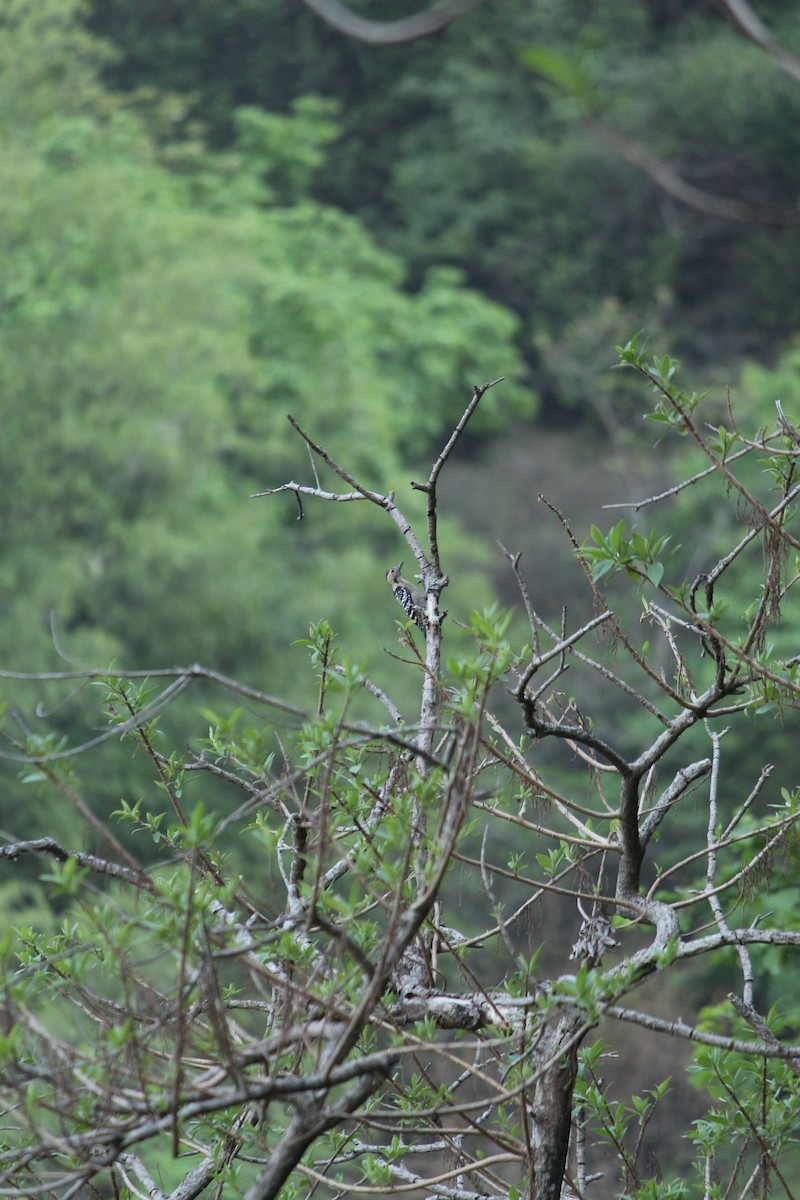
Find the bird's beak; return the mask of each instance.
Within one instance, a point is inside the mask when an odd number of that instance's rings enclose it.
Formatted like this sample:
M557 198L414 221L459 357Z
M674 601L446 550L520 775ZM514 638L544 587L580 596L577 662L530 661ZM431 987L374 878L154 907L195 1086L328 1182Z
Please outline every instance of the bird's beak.
M401 560L401 561L394 570L400 571L402 570L403 564L403 560Z

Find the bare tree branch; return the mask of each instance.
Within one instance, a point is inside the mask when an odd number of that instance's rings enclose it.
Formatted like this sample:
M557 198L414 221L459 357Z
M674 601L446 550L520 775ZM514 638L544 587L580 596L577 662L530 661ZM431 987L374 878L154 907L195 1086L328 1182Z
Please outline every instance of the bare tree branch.
M767 27L744 0L720 0L736 23L748 38L765 50L780 68L797 82L800 82L800 58L779 44Z
M753 203L713 194L688 183L669 163L645 150L637 143L598 118L587 118L585 122L588 133L603 142L646 174L665 192L681 203L712 218L737 224L779 227L794 225L798 219L796 209Z
M412 16L395 20L383 21L370 20L355 13L348 7L337 0L304 0L308 8L339 32L371 45L390 45L409 42L426 37L446 27L479 5L484 0L443 0Z
M100 858L93 854L79 850L71 851L63 847L52 838L46 837L22 842L13 842L0 846L0 859L15 860L23 854L49 854L59 861L64 862L72 859L83 869L110 876L131 884L138 888L152 889L152 881L144 871L134 869Z

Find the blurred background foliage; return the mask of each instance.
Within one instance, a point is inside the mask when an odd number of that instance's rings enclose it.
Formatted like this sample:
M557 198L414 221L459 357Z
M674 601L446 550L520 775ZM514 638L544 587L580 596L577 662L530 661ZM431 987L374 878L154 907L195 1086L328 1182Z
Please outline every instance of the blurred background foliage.
M523 551L536 574L535 601L550 614L587 605L563 536L535 496L545 491L584 534L604 502L651 495L688 467L685 444L653 451L653 426L643 429L641 388L611 367L614 344L645 325L654 344L684 354L694 386L711 385L721 412L728 384L743 428L770 422L775 400L800 408L797 222L728 223L678 204L596 132L595 120L668 162L697 188L798 216L800 89L710 3L497 1L428 40L387 49L359 45L286 0L157 0L10 0L0 15L0 461L7 484L0 499L0 663L17 671L58 666L50 613L65 651L81 664L137 667L199 661L292 698L308 700L309 683L291 646L315 619L329 618L349 651L391 672L382 647L393 639L393 609L382 574L404 551L396 533L364 506L310 507L302 524L289 497L249 500L251 492L311 474L305 449L284 418L288 411L365 483L397 493L411 516L420 514L419 496L405 485L423 473L475 383L501 374L444 485L451 611L457 619L497 594L516 600L495 538ZM698 506L691 494L672 507L677 534L710 559L730 534L725 504ZM759 6L777 36L792 44L792 5L775 1ZM65 730L97 716L81 702L57 714Z
M471 380L489 377L499 361L512 382L502 401L520 413L532 408L514 341L516 316L466 287L455 267L431 268L412 290L402 260L377 246L358 218L303 194L276 204L269 181L274 174L301 183L296 158L311 159L330 130L313 104L278 122L253 112L240 115L239 134L227 154L189 143L174 170L164 164L134 107L103 89L95 72L107 58L79 23L74 4L48 0L43 4L12 3L2 20L0 219L2 308L0 378L4 419L2 508L4 609L0 653L6 666L27 667L46 653L51 608L70 647L89 661L121 660L136 665L211 657L222 670L248 670L254 646L268 638L278 648L305 631L309 618L327 615L350 632L385 629L386 618L353 601L370 582L373 555L397 553L390 531L354 506L339 522L320 510L298 530L292 501L250 502L247 495L298 473L310 478L307 454L284 418L289 410L368 484L387 487L424 466L431 442L460 413ZM289 671L278 668L273 687L289 687ZM347 592L331 585L344 577L353 581Z
M482 6L435 37L399 47L368 47L336 33L300 5L280 0L235 0L221 8L210 0L129 3L125 0L94 0L91 24L121 51L106 73L110 82L134 96L144 87L179 92L189 100L185 123L197 122L215 145L228 146L235 133L235 111L242 103L285 114L297 98L314 94L339 101L342 132L327 166L315 179L315 194L359 215L381 244L398 250L416 279L434 262L458 264L479 288L523 316L522 341L535 366L532 339L562 335L565 324L596 310L610 296L634 305L642 324L649 324L653 309L668 307L672 350L719 366L743 355L773 353L798 326L796 214L800 167L797 148L800 102L799 86L745 38L713 0L621 0L599 5L582 0L500 0ZM784 214L786 224L745 226L708 217L679 204L599 137L585 117L597 117L644 151L665 158L687 183L710 193L742 200ZM798 51L796 7L790 0L759 0L758 13L781 42ZM533 49L546 53L554 70L548 79L525 64ZM354 4L373 17L397 12L398 5Z
M596 133L595 120L668 162L696 187L798 216L800 91L710 3L498 1L426 40L397 48L358 45L287 0L157 0L11 0L0 15L0 400L3 415L0 663L16 671L60 667L59 648L81 664L138 668L197 661L305 703L314 687L291 644L325 616L349 652L397 678L382 648L393 641L394 610L382 574L405 548L367 506L308 507L302 524L290 497L249 500L250 493L311 473L305 449L284 418L288 411L365 483L397 493L412 517L422 510L407 482L422 475L475 383L504 374L508 381L491 392L443 486L453 623L493 597L516 600L496 538L521 551L534 574L534 599L554 620L565 601L578 620L588 602L562 532L535 496L547 493L583 536L605 502L652 495L689 467L685 444L653 451L653 427L642 429L642 388L611 368L613 345L644 325L654 345L684 354L695 387L710 383L721 411L729 383L743 428L770 422L775 399L800 409L797 223L728 223L680 205ZM730 534L728 507L689 495L672 507L677 537L711 559ZM93 696L84 694L54 716L62 734L97 721ZM772 2L759 7L778 37L792 41L791 5ZM88 789L105 812L108 766ZM113 773L123 787L130 766L123 755ZM47 687L42 702L52 707L64 692ZM13 682L2 693L23 703Z
M561 529L536 496L545 492L584 537L593 521L609 529L619 517L602 504L651 496L698 466L685 442L659 444L639 384L611 368L614 345L644 326L654 348L681 356L691 388L711 387L711 414L724 414L728 386L742 431L772 423L775 401L800 414L799 87L744 38L712 0L491 0L436 37L402 47L366 47L332 31L295 0L7 0L0 11L0 498L0 666L18 672L113 663L133 669L199 662L299 703L313 704L314 681L301 646L310 622L329 618L344 648L406 704L414 694L394 660L396 611L383 576L406 547L367 505L307 506L303 523L290 496L251 500L250 494L292 479L314 482L305 448L284 419L287 412L366 484L391 490L412 519L423 511L409 480L422 478L475 384L503 375L442 481L450 645L470 608L518 599L496 538L522 553L535 604L556 624L565 603L576 624L591 608ZM102 816L150 789L145 768L113 744L31 792L13 762L4 762L0 828L75 841L71 795L78 790ZM51 714L47 726L74 744L102 724L96 691L60 686L1 681L10 738L41 732L37 701ZM714 482L669 506L678 573L707 566L735 535L733 509ZM603 134L607 130L707 194L746 201L761 220L730 222L679 203ZM753 782L766 756L777 763L774 785L794 784L793 717L725 746L736 777ZM23 921L44 910L33 862L2 890L6 911ZM758 11L780 41L800 53L795 0L759 0ZM198 730L195 692L164 723L176 746ZM758 591L762 562L753 554L736 608ZM638 719L609 709L636 741Z

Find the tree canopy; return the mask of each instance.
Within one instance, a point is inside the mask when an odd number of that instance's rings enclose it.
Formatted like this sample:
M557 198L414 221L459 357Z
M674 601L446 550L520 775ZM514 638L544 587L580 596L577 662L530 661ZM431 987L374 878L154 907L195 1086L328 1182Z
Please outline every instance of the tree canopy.
M535 338L560 334L565 322L594 313L610 295L634 306L641 325L668 312L670 341L700 364L733 360L787 343L800 323L796 292L798 168L794 137L800 114L798 82L747 37L720 5L620 0L611 5L507 1L480 5L434 37L399 46L366 46L333 29L301 5L274 1L184 5L167 0L157 11L113 0L97 0L91 21L121 49L109 77L131 91L144 83L191 95L193 112L222 144L232 137L231 113L242 102L284 113L295 97L311 93L338 99L344 135L336 151L336 168L317 177L316 193L361 216L381 243L400 252L417 276L435 262L460 266L474 283L522 316L522 349L538 370ZM775 41L800 54L793 5L765 0L758 7ZM361 6L364 16L397 16L397 8Z
M225 156L196 143L175 148L168 168L130 105L102 90L94 72L104 53L75 23L69 3L51 0L44 4L13 4L2 18L0 233L5 304L0 339L0 385L4 405L3 474L16 481L1 500L8 604L2 659L20 666L19 649L41 654L51 608L76 653L94 662L121 656L131 663L204 654L212 648L195 635L204 622L220 665L245 664L268 619L276 633L290 633L292 598L311 587L327 598L333 573L352 574L356 589L373 536L367 529L337 547L326 570L319 556L311 572L306 554L275 512L243 515L243 501L286 456L286 411L314 420L334 450L357 446L355 466L374 481L416 455L452 412L459 387L484 374L501 345L506 372L519 376L514 317L466 288L454 268L432 269L414 291L406 289L403 263L377 247L356 218L316 202L303 191L310 162L322 161L331 123L321 105L300 105L293 117L278 118L250 109L239 113L239 139ZM330 613L355 627L344 595Z

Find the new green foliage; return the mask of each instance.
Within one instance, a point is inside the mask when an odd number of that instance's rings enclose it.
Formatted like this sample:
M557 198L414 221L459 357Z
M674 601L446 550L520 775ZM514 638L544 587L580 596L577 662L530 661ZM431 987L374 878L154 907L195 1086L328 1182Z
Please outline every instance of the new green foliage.
M73 829L0 847L0 860L33 859L61 920L29 910L0 942L4 1015L0 1080L7 1143L0 1166L4 1187L112 1187L132 1176L173 1189L212 1185L248 1199L298 1194L321 1182L337 1196L375 1187L431 1189L461 1200L465 1181L548 1200L570 1179L584 1195L601 1171L634 1200L680 1200L690 1168L710 1196L730 1194L741 1174L795 1188L798 1106L794 960L799 943L792 864L798 819L797 788L728 768L728 747L765 698L791 716L800 694L794 666L762 635L787 607L788 592L771 565L776 543L793 546L799 437L785 419L771 432L739 435L749 454L772 465L751 481L740 458L716 459L719 432L678 389L674 359L642 357L637 349L630 364L670 420L662 424L712 464L690 487L713 480L729 504L762 516L748 540L729 525L726 544L693 582L663 553L676 510L657 509L647 537L619 522L586 548L563 526L597 611L581 626L565 614L557 628L539 614L516 555L507 555L524 601L528 637L518 639L509 612L498 604L446 625L447 667L442 668L442 622L405 632L372 674L324 619L302 638L304 706L198 668L133 678L113 669L95 679L107 732L144 762L149 778L141 799L119 803L109 822L91 821L104 853L82 848ZM60 784L71 811L89 818L56 737L29 743L31 784ZM377 515L400 525L429 575L441 548L434 509L412 527L391 495L368 493ZM171 738L164 711L180 691L202 683L220 690L195 720L190 744ZM612 588L642 594L653 648L642 658L637 618L613 600ZM394 698L395 667L415 681L421 704L406 711ZM748 570L744 552L758 536L766 555L759 576ZM722 609L714 590L749 598L745 616ZM776 989L785 1017L760 1010L765 989ZM512 702L502 720L493 711L499 683ZM421 487L431 503L444 456ZM647 1038L647 1056L631 1048L630 1028ZM303 503L333 498L321 486L307 489ZM456 1131L459 1164L443 1168ZM362 487L340 466L338 480ZM692 1062L696 1096L685 1085ZM708 1004L722 983L724 1002Z

